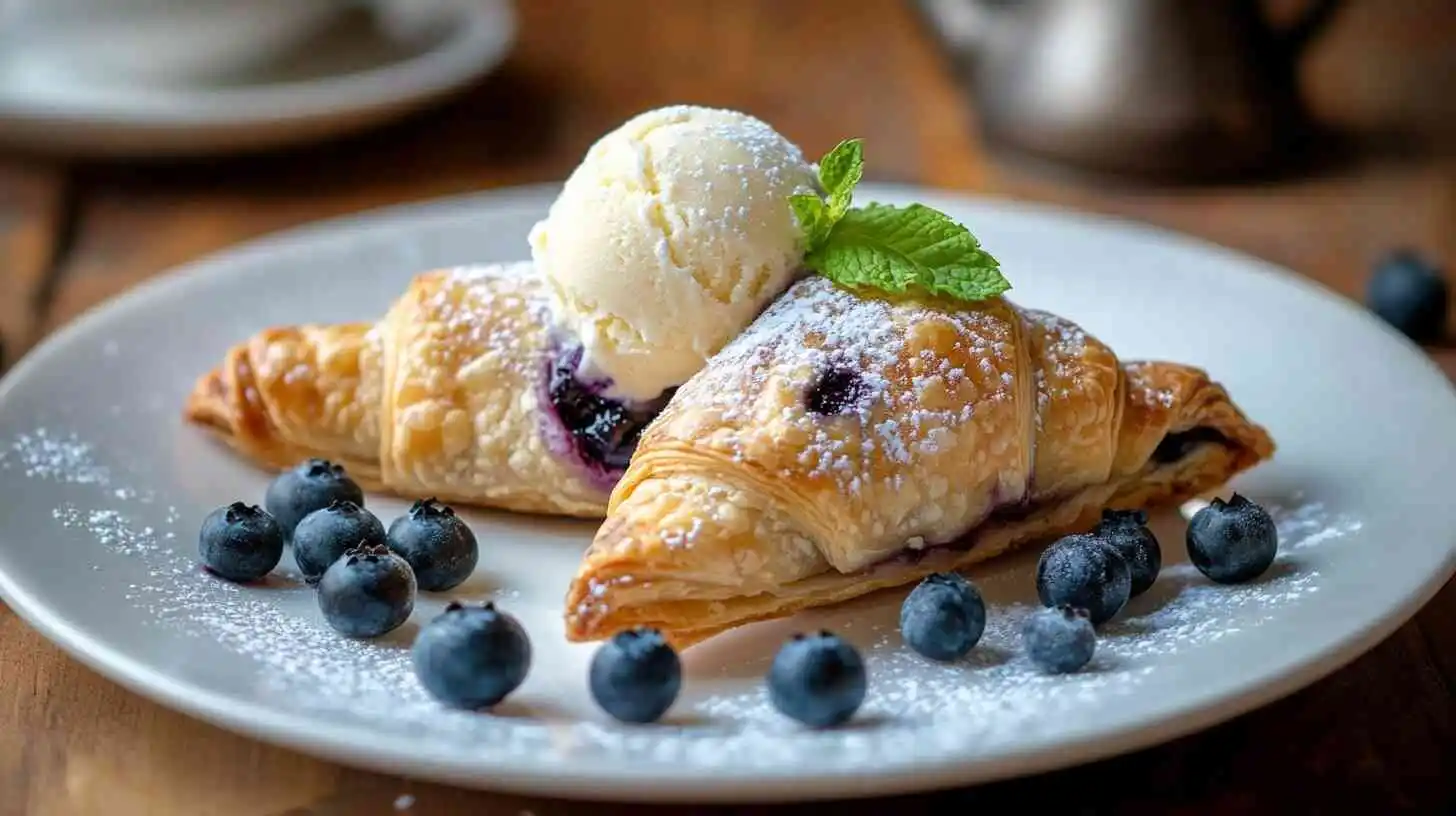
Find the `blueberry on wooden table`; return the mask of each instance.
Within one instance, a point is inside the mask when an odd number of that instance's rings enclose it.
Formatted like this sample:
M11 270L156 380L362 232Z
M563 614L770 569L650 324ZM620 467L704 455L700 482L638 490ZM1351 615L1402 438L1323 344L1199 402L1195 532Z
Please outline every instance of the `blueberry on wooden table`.
M1398 250L1382 258L1375 266L1366 288L1367 306L1385 321L1417 343L1427 343L1440 339L1444 334L1449 302L1449 286L1441 271L1419 255L1409 250Z

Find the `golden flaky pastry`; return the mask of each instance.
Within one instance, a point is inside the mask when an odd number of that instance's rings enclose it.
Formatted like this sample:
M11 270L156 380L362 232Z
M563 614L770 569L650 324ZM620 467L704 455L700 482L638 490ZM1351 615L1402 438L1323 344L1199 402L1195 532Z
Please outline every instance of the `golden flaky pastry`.
M933 572L964 568L1018 546L1091 527L1104 507L1137 508L1178 501L1216 488L1273 453L1274 444L1202 370L1169 362L1120 362L1110 349L1067 320L994 299L976 304L852 294L818 276L799 282L682 389L642 437L637 453L612 495L607 517L569 587L565 615L570 639L595 640L636 625L657 626L682 647L730 628L916 581Z
M617 404L600 404L574 380L575 358L551 336L549 306L540 280L528 262L434 271L418 276L379 323L272 328L230 349L221 366L200 378L185 407L186 418L213 431L242 455L269 468L287 468L309 457L322 457L344 465L363 487L411 497L434 496L446 501L520 511L600 518L635 437L657 406L639 416ZM613 423L606 439L599 432L607 423L589 412L605 407Z

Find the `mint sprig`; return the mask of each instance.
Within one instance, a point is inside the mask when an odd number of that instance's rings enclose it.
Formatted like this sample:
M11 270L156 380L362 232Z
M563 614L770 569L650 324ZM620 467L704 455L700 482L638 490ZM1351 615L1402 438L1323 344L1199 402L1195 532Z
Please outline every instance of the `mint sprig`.
M863 176L863 141L854 138L840 143L819 162L819 176L824 195L802 194L791 195L790 204L807 238L806 267L848 288L872 288L899 294L915 289L968 301L984 300L1011 289L995 258L985 251L969 230L940 211L918 203L905 207L875 204L859 208L852 207L853 190Z

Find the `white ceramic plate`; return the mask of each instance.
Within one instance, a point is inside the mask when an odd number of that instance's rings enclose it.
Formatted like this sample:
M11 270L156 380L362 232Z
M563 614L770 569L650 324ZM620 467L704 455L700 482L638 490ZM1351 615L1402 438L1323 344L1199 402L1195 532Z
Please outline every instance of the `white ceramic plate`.
M1275 510L1283 554L1263 580L1243 587L1212 587L1184 562L1181 521L1158 519L1167 565L1156 587L1106 630L1091 670L1064 679L1036 676L1018 649L1017 623L1035 601L1028 556L987 566L976 577L991 606L987 635L968 660L934 666L902 649L895 626L899 591L792 620L751 626L687 651L685 689L667 724L624 728L594 709L584 683L592 647L565 644L559 614L564 587L592 530L589 524L486 513L469 514L484 548L479 572L457 595L495 600L524 619L537 655L526 685L493 714L448 712L427 700L408 668L407 645L444 600L425 596L407 627L376 643L343 642L321 623L309 591L284 578L264 588L240 588L205 577L193 564L196 527L211 507L239 498L260 501L267 478L180 423L177 411L192 382L235 341L273 323L364 319L380 314L412 274L429 266L524 257L527 227L543 213L555 188L510 190L326 223L236 249L139 288L58 333L24 360L0 387L0 591L20 614L78 658L139 693L228 728L348 763L467 785L556 795L633 799L768 800L881 793L981 781L1044 770L1146 746L1241 713L1308 683L1360 654L1407 619L1451 575L1456 547L1456 506L1449 501L1449 466L1456 458L1456 400L1446 378L1418 351L1350 304L1259 261L1176 235L1093 217L921 191L866 185L862 199L926 201L965 221L1002 260L1019 300L1074 317L1127 356L1162 356L1205 365L1279 441L1279 455L1236 485ZM871 692L854 726L825 732L806 731L777 715L767 704L760 679L775 648L792 629L824 625L843 632L868 654ZM388 521L404 504L373 497L369 505Z
M165 156L210 154L275 148L319 140L361 130L414 111L459 90L493 70L507 55L515 36L515 16L510 0L380 0L384 12L372 23L360 15L299 49L296 55L244 77L170 86L98 81L40 65L0 49L0 142L48 153L90 156Z

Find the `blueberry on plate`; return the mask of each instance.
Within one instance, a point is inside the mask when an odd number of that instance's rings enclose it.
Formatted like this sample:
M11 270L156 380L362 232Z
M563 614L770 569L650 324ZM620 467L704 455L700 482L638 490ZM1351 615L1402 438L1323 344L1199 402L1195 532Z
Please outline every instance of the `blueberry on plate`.
M318 603L327 622L339 633L352 638L371 638L380 636L396 629L407 620L413 609L416 592L416 580L408 564L382 545L366 545L350 549L327 569L318 585Z
M658 629L640 627L618 633L599 648L590 664L589 685L594 699L601 708L616 719L631 723L651 723L662 717L676 699L681 685L681 661Z
M277 520L286 536L291 536L300 522L311 513L327 507L335 501L348 500L361 507L365 504L362 490L347 474L343 467L323 459L309 459L293 468L281 473L270 483L265 495L265 507Z
M1151 587L1160 572L1162 560L1159 542L1147 525L1148 514L1142 510L1126 510L1104 509L1101 520L1093 534L1117 550L1128 564L1131 580L1130 597L1136 597Z
M199 553L204 566L209 571L230 581L247 582L261 579L275 568L280 561L284 545L283 533L277 521L263 509L241 502L214 509L205 519L199 533Z
M768 692L772 703L781 713L806 725L818 728L832 727L848 721L863 703L867 689L866 669L861 657L852 645L827 630L811 635L798 634L783 645L774 658L767 677Z
M1444 332L1448 309L1448 284L1439 270L1410 250L1399 250L1388 255L1377 263L1366 289L1367 304L1377 315L1416 342L1429 342L1440 338Z
M962 576L952 573L937 573L924 578L906 598L901 608L900 627L903 640L919 654L936 661L950 661L965 655L979 640L985 628L986 616L985 604L977 588Z
M1029 658L1038 668L1047 673L1059 674L1075 672L1088 663L1095 652L1096 638L1094 628L1085 610L1062 605L1057 607L1038 610L1028 617L1023 626L1023 643Z
M1228 502L1216 497L1208 506L1196 512L1187 529L1186 544L1190 560L1199 571L1215 582L1229 584L1246 582L1264 573L1275 559L1278 547L1277 529L1271 517L1263 507L1236 492Z
M337 500L328 506L309 514L298 525L293 534L294 557L299 568L309 582L316 582L332 564L351 548L365 546L386 546L386 534L381 522L371 513L350 500Z
M412 661L416 675L429 694L444 704L461 709L473 710L496 705L517 688L525 679L531 662L532 650L526 632L515 618L487 603L482 606L468 606L452 602L443 613L427 624L418 635L412 649Z
M476 538L467 524L456 515L453 509L431 498L414 502L407 513L391 523L387 533L388 547L408 562L414 571L421 590L433 592L453 589L468 578L477 564L478 550Z
M1066 605L1087 610L1092 624L1099 625L1115 616L1130 599L1131 574L1126 560L1110 545L1092 534L1076 534L1063 537L1044 550L1037 565L1036 585L1038 596L1044 606L1051 607Z

